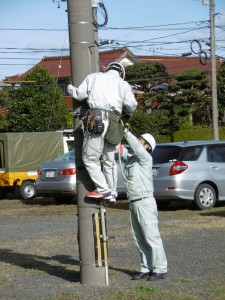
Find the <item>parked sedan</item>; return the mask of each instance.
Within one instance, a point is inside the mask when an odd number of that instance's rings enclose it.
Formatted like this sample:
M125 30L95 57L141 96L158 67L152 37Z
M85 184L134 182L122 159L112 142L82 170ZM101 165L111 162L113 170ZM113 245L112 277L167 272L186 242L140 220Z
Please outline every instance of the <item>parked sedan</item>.
M154 193L155 197L158 202L164 201L167 203L172 200L177 200L181 199L186 200L192 200L195 206L200 209L212 208L217 201L225 201L225 141L193 141L191 142L181 142L162 144L157 145L153 153L153 167Z
M72 150L59 157L53 161L49 162L44 162L39 168L38 173L37 188L37 192L39 196L53 196L57 202L63 202L72 200L73 197L76 196L76 177L75 154L75 150ZM125 195L125 187L120 163L117 160L118 180L118 185L117 190L119 195Z

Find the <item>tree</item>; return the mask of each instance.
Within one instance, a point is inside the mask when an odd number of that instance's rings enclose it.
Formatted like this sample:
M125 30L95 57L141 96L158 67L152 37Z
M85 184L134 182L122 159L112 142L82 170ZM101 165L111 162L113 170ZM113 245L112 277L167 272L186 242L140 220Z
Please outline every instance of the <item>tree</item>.
M205 74L198 70L191 70L191 69L182 72L176 76L174 81L172 83L168 84L167 88L162 89L162 87L158 89L152 89L151 94L150 100L154 99L158 104L157 109L164 110L165 114L164 116L166 121L164 128L164 132L168 134L173 142L174 138L174 133L180 129L184 123L189 122L190 126L194 124L203 124L209 125L211 122L211 115L209 115L211 101L210 100L210 95L209 83L207 78Z
M168 76L169 76L165 66L159 63L137 63L135 64L127 67L126 70L126 79L131 85L135 85L137 86L139 90L146 92L156 85L168 81Z
M223 62L223 63L220 67L218 71L217 78L217 84L218 100L219 116L222 117L224 116L225 98L225 62Z
M160 87L153 89L149 94L149 99L151 104L152 110L152 114L158 112L158 114L163 122L159 123L160 129L160 135L169 135L171 140L174 141L174 132L180 129L183 118L187 113L183 105L183 101L176 98L179 92L179 87L174 84L168 84L165 89ZM159 114L160 110L160 116Z
M27 83L22 83L20 87L16 89L12 95L10 111L8 118L9 124L9 130L14 132L25 131L47 131L67 127L67 120L69 112L68 106L65 103L63 98L62 91L57 85L56 81L46 69L40 66L36 66L31 72L24 76L24 80Z
M211 116L210 109L211 101L209 83L208 79L205 74L198 70L187 70L182 72L173 78L173 82L170 77L169 77L165 67L159 64L145 64L141 63L128 67L126 70L126 79L133 85L143 92L138 95L138 107L146 113L150 115L150 120L157 116L163 121L159 122L156 117L154 121L158 126L158 130L161 135L169 135L172 142L173 140L174 132L179 130L183 124L189 122L190 126L194 124L199 124L211 125ZM136 115L133 116L135 119Z
M147 131L153 133L156 137L160 135L170 135L172 141L174 132L179 129L180 120L175 113L174 105L171 98L169 96L168 89L170 78L165 66L158 63L139 63L126 68L126 78L130 84L137 87L142 93L137 93L136 96L138 103L139 112L133 114L131 121L132 129L134 132L139 134Z
M5 86L4 88L3 86L1 90L0 88L0 131L2 132L7 131L8 127L8 123L7 119L9 104L10 100L10 96L12 89L11 87Z
M187 109L190 123L196 125L198 124L210 126L212 121L211 110L211 92L208 79L206 75L202 72L198 70L194 69L190 69L182 72L176 76L177 83L176 84L179 88L179 92L176 96L176 101L183 103L183 107Z
M132 132L137 135L140 135L147 132L152 134L159 143L161 140L161 135L168 135L169 133L168 128L170 128L170 120L168 116L168 113L163 110L153 110L151 114L148 114L142 110L138 109L137 109L132 116L131 121L130 119L130 124Z

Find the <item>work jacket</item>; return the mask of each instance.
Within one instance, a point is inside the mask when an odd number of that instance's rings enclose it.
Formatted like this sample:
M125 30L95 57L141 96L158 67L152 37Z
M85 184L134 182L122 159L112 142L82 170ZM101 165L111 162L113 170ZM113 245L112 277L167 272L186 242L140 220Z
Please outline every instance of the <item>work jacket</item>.
M68 91L72 97L79 101L86 100L90 108L98 108L110 111L114 111L120 114L123 112L129 116L133 113L136 108L137 104L136 100L132 92L130 85L120 77L118 72L114 70L110 70L104 73L100 72L88 75L78 88L68 85Z
M127 192L128 199L131 200L139 199L140 198L153 197L153 188L152 165L152 157L138 140L130 131L125 132L125 136L134 153L132 156L128 156L127 150L124 154L121 153L123 161L124 159L125 161L124 174L126 179L127 179L125 183Z

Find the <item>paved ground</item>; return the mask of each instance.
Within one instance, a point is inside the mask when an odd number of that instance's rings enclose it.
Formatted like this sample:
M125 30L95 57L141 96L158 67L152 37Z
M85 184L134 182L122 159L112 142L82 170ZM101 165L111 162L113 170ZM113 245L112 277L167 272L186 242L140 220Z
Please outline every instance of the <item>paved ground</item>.
M4 300L59 299L114 299L112 295L117 294L117 299L132 299L119 297L120 293L142 286L149 287L149 283L145 281L131 281L130 277L139 267L139 255L133 241L130 230L128 205L126 201L120 202L117 206L107 207L107 216L108 234L116 237L108 241L109 263L109 287L90 287L80 283L79 253L77 239L77 228L76 205L55 205L52 201L47 205L37 200L33 203L24 203L18 200L1 200L0 205L0 291L0 299ZM185 207L171 208L166 211L159 211L160 229L168 259L169 273L167 279L152 283L150 287L172 292L171 298L159 298L163 299L172 299L176 293L176 299L225 299L225 206L208 211L190 211Z

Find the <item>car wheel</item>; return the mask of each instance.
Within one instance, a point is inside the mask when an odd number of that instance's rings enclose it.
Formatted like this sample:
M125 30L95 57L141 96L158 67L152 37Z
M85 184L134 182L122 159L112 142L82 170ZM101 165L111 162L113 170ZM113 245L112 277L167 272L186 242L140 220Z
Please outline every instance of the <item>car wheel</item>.
M22 183L19 190L20 196L25 200L31 199L35 197L37 193L36 186L34 182L32 181L26 181Z
M211 185L207 184L200 184L196 190L194 200L195 207L202 210L211 208L215 206L216 200L216 194L214 189Z

